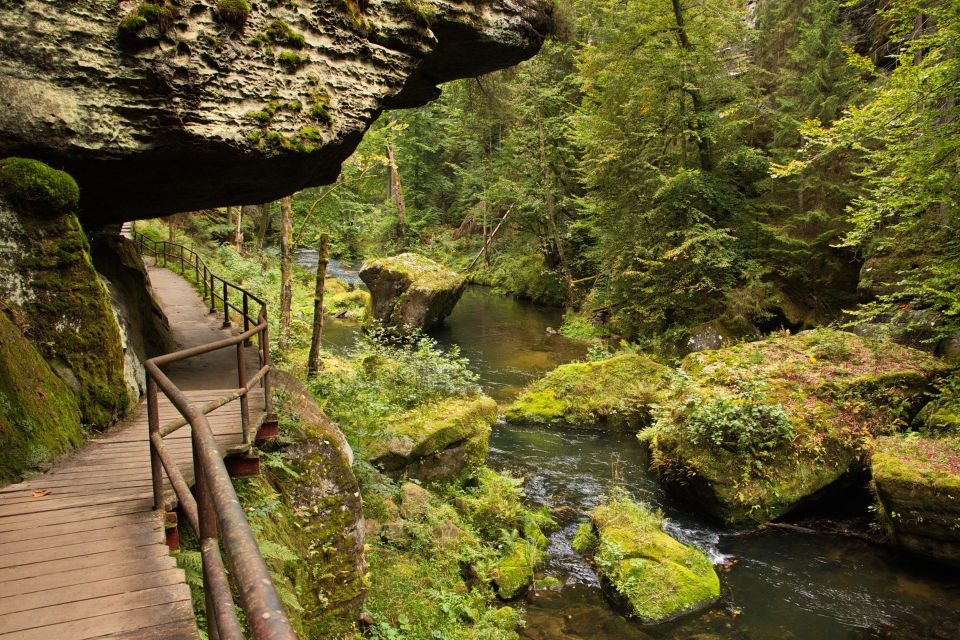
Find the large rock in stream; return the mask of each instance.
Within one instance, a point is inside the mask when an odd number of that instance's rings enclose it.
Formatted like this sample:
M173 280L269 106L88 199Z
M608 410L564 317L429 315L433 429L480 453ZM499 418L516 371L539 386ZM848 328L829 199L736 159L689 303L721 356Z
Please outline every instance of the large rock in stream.
M475 470L482 466L488 449L489 434L497 416L496 403L489 397L481 396L474 398L450 398L425 405L389 418L380 432L364 439L368 460L392 477L407 477L429 482L452 479L465 470Z
M0 154L36 157L72 174L81 187L82 221L86 227L218 206L271 201L306 187L332 182L372 121L385 109L419 106L439 96L438 84L511 66L536 54L553 23L550 0L502 0L478 2L390 0L344 0L340 2L246 2L249 13L226 14L215 0L6 0L0 18Z
M687 356L658 413L658 421L639 435L650 449L652 470L664 481L708 513L731 524L750 525L776 518L842 480L863 483L866 454L871 438L903 429L926 399L933 382L945 366L930 355L891 342L865 338L831 329L819 329Z
M659 401L668 381L671 369L642 354L622 354L606 359L593 362L579 362L561 365L523 390L503 414L506 420L513 423L565 425L581 427L641 428L649 423L651 405Z
M591 553L608 595L632 615L647 624L661 623L709 606L720 597L720 581L709 558L697 548L679 542L663 531L663 517L620 492L615 492L590 512L590 522L580 526L574 542L575 549L584 553Z
M396 335L408 335L419 329L426 330L436 326L453 311L463 292L466 282L463 276L426 257L411 252L364 263L359 276L371 291L371 316L389 333Z

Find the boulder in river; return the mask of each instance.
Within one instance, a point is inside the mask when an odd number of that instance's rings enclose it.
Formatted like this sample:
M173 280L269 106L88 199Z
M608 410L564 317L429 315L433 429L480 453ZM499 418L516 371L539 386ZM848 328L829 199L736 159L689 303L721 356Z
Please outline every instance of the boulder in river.
M359 275L371 292L371 315L391 334L408 335L418 329L428 329L437 325L450 314L462 295L466 280L459 274L430 259L415 253L404 253L396 256L371 261L364 264Z
M368 460L383 469L386 474L395 477L405 476L428 482L451 479L465 470L478 469L483 463L487 452L490 430L497 417L496 403L489 396L450 398L422 406L389 418L380 432L370 437L365 443Z
M564 424L583 427L607 426L619 428L639 428L649 423L651 405L659 400L660 396L669 379L670 369L645 355L629 353L594 362L580 362L561 365L526 388L505 411L505 419L511 423Z
M517 598L525 593L534 580L534 571L542 553L537 545L530 541L522 538L518 538L507 545L503 555L491 570L494 584L499 597L509 601Z
M908 550L960 566L960 435L930 436L912 433L878 438L874 445L871 466L881 522L894 543Z
M866 447L872 438L905 427L926 398L933 379L943 370L943 364L928 354L887 341L865 338L836 330L820 329L792 335L784 334L715 351L690 354L684 360L668 395L658 410L655 424L639 434L650 450L652 468L660 478L710 514L729 523L741 525L764 522L780 516L830 486L863 470Z
M590 512L590 522L581 526L574 543L578 551L592 554L606 591L610 597L643 623L656 625L711 605L720 597L720 581L709 558L699 549L679 542L663 531L663 517L620 492L616 491Z

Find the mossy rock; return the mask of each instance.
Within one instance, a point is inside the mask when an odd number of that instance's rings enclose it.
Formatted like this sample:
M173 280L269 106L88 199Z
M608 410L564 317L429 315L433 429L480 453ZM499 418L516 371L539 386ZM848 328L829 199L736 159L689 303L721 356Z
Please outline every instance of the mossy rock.
M879 507L878 513L881 524L895 543L907 550L960 566L960 434L932 437L915 432L877 438L874 444L871 459L871 469Z
M485 396L473 397L455 397L428 404L392 417L386 421L381 432L363 439L367 459L392 477L406 476L428 482L450 479L467 470L475 470L482 466L487 452L490 430L497 417L496 402Z
M76 189L70 177L34 162L8 158L1 166L19 166L17 175L33 177L18 181L22 188L0 190L0 227L5 230L4 242L0 246L0 299L6 299L18 317L24 334L37 348L53 369L77 395L84 423L97 428L105 427L122 415L135 398L129 397L124 377L124 351L119 328L105 288L92 265L87 238L73 211L76 205Z
M564 424L581 427L639 428L649 423L651 405L659 401L661 393L669 380L669 368L642 354L626 354L595 362L583 362L561 365L525 389L505 411L504 416L509 423Z
M517 539L508 545L503 555L492 568L491 573L497 594L503 600L513 600L523 595L534 581L534 572L541 555L540 551L534 543L525 539Z
M258 540L280 544L294 551L299 558L280 567L275 560L271 566L286 577L302 608L287 610L294 618L300 638L340 637L352 629L366 596L363 520L359 486L352 467L352 454L343 435L322 411L302 382L283 370L273 370L271 380L279 395L276 406L280 415L282 442L290 443L279 451L269 454L266 460L279 460L282 464L266 464L266 476L250 482L254 485L247 494L241 494L241 503L255 511L253 517ZM251 503L250 499L260 496L260 505L265 495L274 501L271 510Z
M393 257L370 261L364 264L359 275L370 291L371 297L371 316L388 332L399 335L407 335L417 330L426 330L438 325L450 314L463 293L466 281L461 275L417 253L405 253Z
M15 324L0 309L0 446L4 454L0 457L0 484L17 481L27 472L80 445L83 439L80 411L73 393L53 372L32 343L24 337Z
M592 552L598 573L604 581L605 590L612 599L645 624L659 624L713 604L720 597L720 581L708 557L700 550L677 541L663 530L663 517L620 492L606 498L590 513L591 525L578 531L577 542L580 551Z
M541 549L546 548L548 542L544 532L556 528L556 524L546 506L536 511L526 508L522 501L522 480L505 475L484 466L477 470L467 485L455 498L454 505L461 514L484 539L490 541L497 540L504 531L517 533Z
M655 425L641 432L640 438L650 449L651 466L658 476L706 512L730 524L749 525L777 518L837 482L854 476L863 469L865 449L874 436L895 431L908 424L945 367L927 354L900 345L828 329L819 329L687 356L669 394L663 402Z
M45 216L56 216L76 211L79 198L79 187L69 174L56 170L41 162L30 159L12 157L0 160L0 195L15 209L24 213L33 213Z

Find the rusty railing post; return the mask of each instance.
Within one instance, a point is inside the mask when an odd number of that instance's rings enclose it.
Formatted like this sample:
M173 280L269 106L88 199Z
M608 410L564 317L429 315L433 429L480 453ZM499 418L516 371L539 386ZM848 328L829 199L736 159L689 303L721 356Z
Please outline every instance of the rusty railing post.
M204 262L203 269L203 300L205 301L208 295L208 289L207 268Z
M246 290L243 290L242 300L243 330L245 334L250 329L248 294ZM244 340L244 346L249 346L252 342L249 337Z
M148 372L147 379L148 441L150 445L150 456L152 476L153 506L155 510L164 508L163 491L163 472L160 458L152 443L152 435L159 432L160 428L158 406L157 385L153 377Z
M198 254L194 253L194 259L193 264L194 268L195 282L199 284L200 280L200 274L199 276L200 270L199 265L200 259Z
M215 297L216 295L215 280L215 276L211 270L210 275L210 313L212 314L216 313Z
M223 302L224 320L222 326L224 328L229 328L231 325L229 314L228 293L228 285L226 280L223 280L223 288L222 286L223 297L222 304Z
M268 368L263 377L262 382L262 386L264 393L264 403L265 413L269 415L272 414L272 403L270 379L270 370ZM269 367L270 361L269 350L269 341L268 326L265 326L261 335L261 345L263 353L262 359L264 367ZM262 312L262 317L266 320L266 314Z
M198 516L199 531L196 532L201 548L208 539L217 540L217 521L215 509L210 495L202 457L199 453L200 445L195 429L191 424L191 443L193 454L194 482ZM214 598L212 589L205 588L205 604L207 623L207 632L210 640L219 640L219 635L217 621L217 604ZM210 575L212 569L204 557L203 568L204 586L213 584L214 580Z
M181 269L181 275L183 276L185 273L184 249L183 245L179 245L179 258Z
M246 390L240 397L241 413L241 422L243 441L244 445L251 445L250 432L250 425L248 395ZM247 385L247 377L244 346L244 340L237 343L238 385L240 389L245 389Z

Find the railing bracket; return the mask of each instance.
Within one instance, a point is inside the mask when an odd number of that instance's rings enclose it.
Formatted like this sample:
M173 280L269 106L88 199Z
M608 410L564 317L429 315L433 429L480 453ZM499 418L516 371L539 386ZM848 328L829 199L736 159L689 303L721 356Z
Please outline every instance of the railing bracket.
M165 540L168 547L171 552L175 552L179 550L180 546L179 541L178 517L176 511L165 511L164 518Z
M237 454L231 454L224 458L224 463L231 478L237 478L250 477L258 475L260 471L260 458L258 454L250 453L241 453Z
M279 423L276 414L271 414L265 417L256 433L255 440L257 442L263 442L275 438L279 433Z

